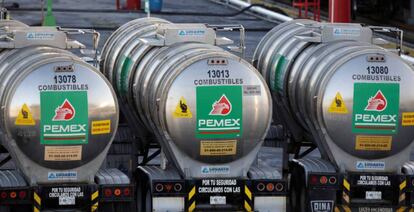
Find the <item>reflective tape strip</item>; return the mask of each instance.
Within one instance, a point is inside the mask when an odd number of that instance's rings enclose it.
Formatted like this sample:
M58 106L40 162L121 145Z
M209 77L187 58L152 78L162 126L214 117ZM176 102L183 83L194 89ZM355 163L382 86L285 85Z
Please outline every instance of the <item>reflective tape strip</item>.
M405 179L400 185L399 187L401 191L402 190L407 186L407 183Z
M195 194L196 190L196 186L194 186L189 193L188 200L191 200L192 198Z
M406 197L405 193L402 193L399 197L399 202L401 202L405 200L406 198Z
M249 203L245 200L244 202L244 206L245 210L249 212L252 211L252 208Z
M349 182L345 179L344 178L343 183L344 188L346 188L349 192L350 190L350 186Z
M35 205L33 208L33 212L40 212L40 211Z
M245 193L248 198L248 199L252 200L252 194L250 190L247 186L246 184L245 187Z
M91 200L94 200L98 197L99 193L97 190L96 192L94 192L91 196Z
M190 212L194 211L196 207L196 205L195 200L190 206L188 210Z
M342 196L344 201L348 204L349 204L350 200L349 196L344 190Z
M91 212L97 211L98 208L98 204L100 203L97 202L91 206Z
M34 193L34 199L36 203L40 206L41 204L41 199L37 193L35 191Z
M351 209L347 206L343 206L343 210L346 212L351 212Z
M406 207L402 207L398 208L396 212L403 212L408 208Z

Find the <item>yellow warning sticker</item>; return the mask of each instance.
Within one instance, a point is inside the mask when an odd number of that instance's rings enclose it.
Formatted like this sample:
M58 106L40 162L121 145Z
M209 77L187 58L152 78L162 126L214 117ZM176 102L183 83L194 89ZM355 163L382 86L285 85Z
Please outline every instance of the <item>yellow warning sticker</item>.
M200 142L200 155L203 156L220 156L235 155L236 153L237 144L237 140L205 140Z
M403 112L402 115L402 126L414 126L414 112Z
M340 93L341 92L337 92L334 99L333 100L328 110L328 112L332 113L343 114L347 114L348 112L348 110L342 97Z
M32 114L29 108L26 104L23 104L22 108L20 109L17 117L15 121L15 125L31 126L35 125L35 122L32 116Z
M366 136L358 135L356 136L356 140L355 149L357 150L376 151L389 151L391 150L392 142L392 136Z
M92 135L103 134L109 134L111 131L111 120L103 120L99 121L92 121L91 133Z
M173 117L178 118L192 118L192 114L188 105L187 104L185 99L183 98L185 97L181 97L179 102L178 102L174 112L173 113Z
M81 160L82 152L82 146L78 145L80 146L45 146L45 150L44 159L46 161L77 161Z

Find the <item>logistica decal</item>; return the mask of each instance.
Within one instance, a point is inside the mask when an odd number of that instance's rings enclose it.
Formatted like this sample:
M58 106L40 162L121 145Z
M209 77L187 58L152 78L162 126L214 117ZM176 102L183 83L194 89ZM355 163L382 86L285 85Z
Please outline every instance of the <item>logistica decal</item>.
M87 91L72 91L62 92L46 91L41 93L41 144L88 144L88 110Z
M393 83L355 83L354 88L353 122L353 133L379 134L396 134L398 129L399 99L399 84Z
M197 125L196 134L197 138L209 139L224 138L232 138L239 137L242 132L242 86L200 86L196 88L197 98Z

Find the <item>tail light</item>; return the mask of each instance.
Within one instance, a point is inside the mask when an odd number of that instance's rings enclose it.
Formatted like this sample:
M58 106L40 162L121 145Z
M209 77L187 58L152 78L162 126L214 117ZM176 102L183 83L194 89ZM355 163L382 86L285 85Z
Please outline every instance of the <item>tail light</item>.
M335 176L328 174L313 174L309 175L309 184L313 186L327 186L336 185L337 181L337 176Z
M19 197L20 199L24 199L27 195L26 191L20 191L19 193Z
M329 179L325 176L321 176L319 182L320 180L320 184L324 185L327 184L328 180Z
M114 190L114 195L116 196L120 196L121 194L121 189L117 188Z
M279 192L283 190L284 189L284 185L281 183L277 183L275 186L276 191L280 191Z
M266 190L270 192L274 190L274 184L272 183L267 183L266 186Z
M265 187L264 183L258 183L257 186L256 185L258 191L262 191L266 188Z
M7 198L8 196L7 192L3 191L2 193L1 191L0 197L3 199Z
M336 177L333 176L329 178L329 183L331 184L335 184L337 181Z
M123 195L125 196L129 196L130 194L130 189L128 188L124 188L123 191Z
M17 197L17 193L15 191L11 191L13 192L10 192L10 197L11 199L15 199Z
M111 197L112 195L112 190L110 188L106 188L105 190L104 188L104 196L107 197Z
M179 183L177 183L174 185L174 189L176 192L180 192L182 189L182 185Z
M317 176L316 175L312 175L310 178L310 184L314 185L318 184L318 180L319 181Z
M159 183L157 184L156 184L155 189L157 192L161 192L165 189L164 188L163 184Z

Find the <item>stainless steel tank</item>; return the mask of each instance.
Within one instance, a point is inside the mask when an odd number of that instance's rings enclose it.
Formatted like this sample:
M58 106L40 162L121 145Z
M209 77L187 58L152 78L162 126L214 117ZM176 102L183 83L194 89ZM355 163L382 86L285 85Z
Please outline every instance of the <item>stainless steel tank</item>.
M270 123L271 111L271 101L270 94L261 76L250 64L238 57L214 45L226 39L217 38L213 29L200 24L170 24L165 20L150 18L152 19L139 19L126 24L116 31L106 44L103 50L102 70L116 88L117 93L130 108L134 108L137 115L149 131L157 135L164 152L170 160L174 161L187 176L238 176L245 175L256 154L263 140ZM221 166L222 170L215 173L207 173L205 167Z
M66 182L70 181L83 182L93 181L93 176L101 165L116 132L118 121L118 109L116 97L109 83L98 70L70 52L59 47L64 46L74 48L81 44L67 38L65 32L55 28L41 27L29 27L18 24L8 24L0 21L0 25L8 26L2 34L6 36L13 36L14 39L3 38L0 45L0 100L2 107L0 114L2 118L0 123L3 145L9 150L18 166L24 173L31 184L36 183Z
M373 44L375 40L371 29L357 24L323 24L305 20L294 20L277 26L263 38L255 52L253 63L265 77L274 95L275 101L283 101L286 108L303 128L313 135L318 146L326 155L340 167L350 170L358 171L370 169L386 171L391 170L396 171L408 158L414 138L412 131L414 124L411 116L414 109L414 94L406 91L412 90L412 84L414 77L413 69L396 54ZM375 163L377 167L372 168L364 165Z

